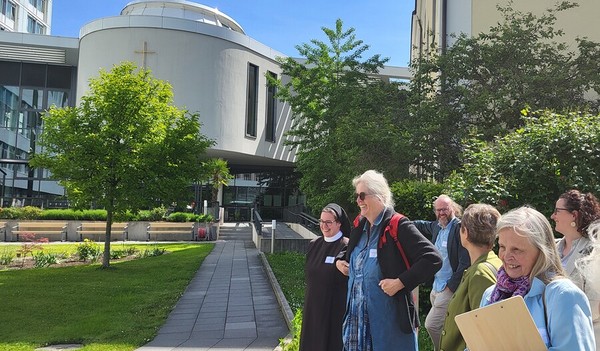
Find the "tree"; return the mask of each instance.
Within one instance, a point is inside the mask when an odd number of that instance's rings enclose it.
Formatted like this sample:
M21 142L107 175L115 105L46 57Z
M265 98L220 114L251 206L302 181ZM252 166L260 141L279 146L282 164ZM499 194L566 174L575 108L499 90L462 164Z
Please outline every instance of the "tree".
M216 203L218 200L218 193L220 186L227 186L229 180L233 178L229 171L227 161L220 158L218 159L211 159L205 162L204 163L205 171L207 172L206 177L212 184L211 201Z
M173 97L171 86L167 83L153 78L149 70L136 68L132 63L124 63L114 67L108 72L102 70L98 78L90 79L90 93L83 97L79 107L51 108L43 118L44 128L41 138L41 145L46 149L32 158L31 166L49 168L53 179L57 179L66 189L70 203L77 208L83 208L94 202L107 210L107 217L103 267L109 268L111 225L115 216L130 210L134 211L161 202L170 202L177 199L201 172L201 158L204 151L214 143L200 134L200 125L197 114L191 114L172 105Z
M498 135L503 135L524 125L519 111L528 106L533 110L550 109L557 111L584 110L597 111L598 100L586 100L583 96L591 91L600 92L600 44L578 38L574 48L559 40L565 33L556 27L557 13L568 10L578 5L563 0L540 16L514 10L510 2L505 7L497 6L503 17L501 22L490 28L488 32L469 37L464 34L458 36L455 43L444 52L432 51L410 63L415 76L411 84L411 108L412 124L416 130L412 143L426 157L428 149L433 151L431 157L418 160L429 172L433 172L439 180L444 177L457 165L458 155L462 149L462 140L470 134L476 134L488 142Z
M447 183L453 196L464 204L483 202L494 204L504 210L528 204L549 215L554 207L554 202L560 194L569 189L574 188L595 193L600 193L600 155L597 151L597 145L600 145L600 115L577 112L561 114L546 110L536 113L523 112L524 126L488 144L480 141L470 142L464 156L464 166L450 177Z
M354 29L344 30L342 21L337 19L335 29L322 28L329 42L314 39L295 48L306 59L304 63L291 58L279 59L283 73L280 80L269 79L270 83L277 85L277 97L290 104L294 120L293 127L287 135L286 143L297 148L296 169L301 173L300 188L307 197L307 202L312 211L318 211L329 202L336 201L343 205L350 206L351 178L369 168L374 168L385 172L388 177L400 177L408 174L408 157L403 155L411 150L402 143L406 140L402 120L406 114L405 109L406 92L396 83L386 83L374 77L387 60L375 55L361 62L362 54L369 48L360 40L356 40Z

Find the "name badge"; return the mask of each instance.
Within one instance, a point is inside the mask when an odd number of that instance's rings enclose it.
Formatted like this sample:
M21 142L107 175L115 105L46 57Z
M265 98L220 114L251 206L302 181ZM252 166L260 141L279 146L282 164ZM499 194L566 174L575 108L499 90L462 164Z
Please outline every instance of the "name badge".
M447 247L447 241L443 241L442 243L442 247Z
M335 260L335 257L331 256L327 256L325 259L325 263L328 264L333 264Z
M369 253L369 257L376 258L377 256L377 249L370 249Z

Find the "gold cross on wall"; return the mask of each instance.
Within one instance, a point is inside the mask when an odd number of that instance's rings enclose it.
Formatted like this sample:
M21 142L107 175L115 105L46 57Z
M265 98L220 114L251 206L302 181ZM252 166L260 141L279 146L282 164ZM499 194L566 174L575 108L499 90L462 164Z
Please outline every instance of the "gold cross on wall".
M145 40L143 44L143 49L140 51L136 50L135 53L144 55L143 56L143 66L144 70L146 68L146 64L147 54L153 54L157 52L153 51L148 51L147 44L147 43Z

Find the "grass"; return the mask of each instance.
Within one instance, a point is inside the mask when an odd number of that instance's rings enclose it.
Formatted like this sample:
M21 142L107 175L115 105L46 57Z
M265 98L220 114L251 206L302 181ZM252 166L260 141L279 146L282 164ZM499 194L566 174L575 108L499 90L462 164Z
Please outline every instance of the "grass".
M288 302L292 310L296 314L297 310L303 308L305 283L304 276L305 255L300 253L286 252L266 255L267 259ZM433 346L431 340L424 326L425 316L421 310L421 326L418 334L419 350L424 351L433 351ZM421 293L420 301L425 308L429 306L428 289ZM298 325L298 321L294 321L294 325ZM427 299L423 302L423 296Z
M28 351L51 344L66 343L84 343L83 351L130 351L145 344L152 339L204 259L213 248L213 244L187 244L158 244L152 247L165 248L168 253L160 256L115 263L108 269L100 269L100 264L71 267L0 271L0 299L2 306L0 317L0 349L7 351ZM44 245L44 252L75 252L74 244ZM17 249L19 245L0 245L0 251L13 246ZM121 245L116 244L114 249L120 249Z

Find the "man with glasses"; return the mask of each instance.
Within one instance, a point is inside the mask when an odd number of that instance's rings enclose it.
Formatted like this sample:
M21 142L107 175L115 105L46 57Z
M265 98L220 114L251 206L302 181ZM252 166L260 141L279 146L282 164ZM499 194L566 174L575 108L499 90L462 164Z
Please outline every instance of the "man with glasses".
M421 233L432 241L441 254L443 261L442 268L435 274L430 299L432 306L425 320L425 326L432 340L436 351L440 349L440 341L448 305L461 280L463 273L470 265L470 260L468 252L461 244L460 235L460 222L459 218L462 208L447 195L440 195L433 203L436 221L415 220L414 223Z

